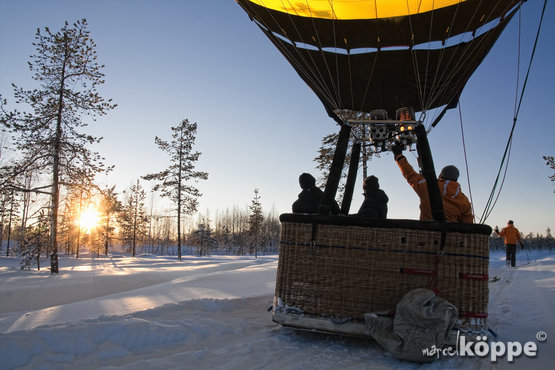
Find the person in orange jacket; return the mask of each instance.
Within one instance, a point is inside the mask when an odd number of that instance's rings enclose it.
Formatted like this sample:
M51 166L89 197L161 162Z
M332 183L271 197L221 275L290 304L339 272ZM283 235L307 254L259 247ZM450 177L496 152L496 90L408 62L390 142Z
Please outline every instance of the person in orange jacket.
M515 267L516 261L516 245L517 239L520 244L522 250L524 248L520 234L519 230L514 226L514 222L511 220L509 220L506 227L499 231L499 228L496 226L494 230L497 235L504 237L504 241L506 250L506 256L507 266L510 262L511 267Z
M466 223L474 223L474 218L471 205L468 199L463 193L460 185L457 181L459 176L459 171L454 165L449 165L443 168L438 178L438 183L442 199L445 217L447 221L451 222ZM404 177L420 198L420 220L433 220L426 180L422 175L416 172L402 153L402 148L396 144L392 149L396 161Z

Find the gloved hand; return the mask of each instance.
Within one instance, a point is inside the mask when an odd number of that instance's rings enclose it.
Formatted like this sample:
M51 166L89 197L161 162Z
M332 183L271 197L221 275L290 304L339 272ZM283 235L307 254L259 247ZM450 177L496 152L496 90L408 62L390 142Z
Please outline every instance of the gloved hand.
M524 246L522 242L520 242L521 249L524 249Z
M391 151L393 152L394 156L395 157L396 157L401 154L402 154L403 149L401 145L396 144L392 146Z

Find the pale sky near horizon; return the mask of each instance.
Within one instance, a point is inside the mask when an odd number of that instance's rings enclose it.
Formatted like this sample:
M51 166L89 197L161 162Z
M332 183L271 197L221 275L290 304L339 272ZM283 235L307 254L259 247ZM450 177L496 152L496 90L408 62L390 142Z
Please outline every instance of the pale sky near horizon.
M201 192L200 211L211 215L234 206L247 207L254 195L254 187L259 189L264 211L288 212L299 192L298 175L307 171L317 176L314 159L323 136L339 130L315 95L234 0L136 0L132 1L116 0L0 0L0 94L13 104L12 83L27 89L37 87L27 66L36 29L48 26L54 32L67 22L86 17L107 82L100 88L101 95L114 101L119 106L90 125L90 132L105 139L94 147L115 169L109 177L101 180L122 192L143 175L164 169L169 159L154 143L154 136L170 139L171 128L185 118L198 123L196 149L202 153L197 168L209 173L209 179L196 184ZM542 159L542 155L555 155L555 120L550 113L555 100L555 83L553 39L555 35L555 7L548 3L543 27L514 135L509 167L502 192L487 224L502 227L511 218L522 232L545 233L546 228L555 229L555 184L547 178L554 173ZM512 124L517 80L518 20L516 16L467 85L460 99L473 200L476 214L481 215L490 193ZM369 172L379 177L381 188L389 195L389 218L419 218L418 198L403 178L389 152L370 162ZM457 108L448 112L440 124L430 134L429 139L437 171L447 164L455 164L461 172L460 182L466 195L470 195ZM518 87L522 85L537 27L543 1L529 0L524 6L522 17L520 76ZM360 171L350 212L355 214L362 201ZM408 154L409 161L416 167L415 156ZM151 185L143 181L146 190Z

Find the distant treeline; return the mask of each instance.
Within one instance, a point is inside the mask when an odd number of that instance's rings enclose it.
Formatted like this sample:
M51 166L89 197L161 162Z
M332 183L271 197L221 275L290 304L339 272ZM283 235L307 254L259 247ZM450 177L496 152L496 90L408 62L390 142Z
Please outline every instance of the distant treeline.
M77 259L80 254L87 253L106 255L114 253L131 255L147 253L158 255L177 255L176 218L170 214L148 214L144 212L140 218L139 227L133 227L126 221L129 217L129 207L120 207L117 217L112 218L109 228L102 222L95 229L85 230L76 225L74 217L63 215L59 235L59 254L74 255ZM182 239L184 243L182 249L183 254L202 256L214 254L239 255L278 254L280 227L278 215L274 211L252 218L262 209L243 208L235 207L222 211L217 211L214 217L200 213L194 218L188 218L182 221ZM15 255L22 258L22 267L28 268L32 266L39 267L40 257L49 257L48 240L49 236L48 221L44 216L31 226L22 229L19 222L0 222L0 253L5 256ZM256 229L252 226L258 223Z
M551 231L548 227L544 236L543 234L535 233L537 234L529 233L525 235L521 233L521 237L525 248L528 249L549 250L550 251L555 248L555 238L551 235ZM504 249L504 240L500 237L495 235L490 237L490 250Z
M222 211L217 211L213 217L200 213L194 218L186 219L183 226L183 243L182 251L184 255L198 256L219 255L266 255L279 253L280 224L279 217L275 211L269 212L261 218L261 224L255 235L253 231L252 211L247 207L241 208L235 207ZM64 229L60 236L62 243L60 253L77 257L83 253L100 255L117 254L133 255L133 247L136 254L149 254L165 256L174 256L178 255L175 231L175 217L152 214L145 218L141 232L137 234L134 247L131 239L127 237L127 227L114 223L113 237L107 239L105 229L99 228L85 232L77 227ZM3 236L0 251L4 255L16 255L22 258L22 267L28 268L32 266L39 267L39 257L49 256L48 243L48 228L39 221L31 230L27 230L25 238L35 240L31 245L28 241L22 244L21 239L17 237L22 231L16 223L12 224L12 229L8 229L9 223L4 223L1 235ZM551 230L547 229L545 235L530 233L522 236L525 248L529 249L552 250L555 246L555 239L551 234ZM504 250L503 239L493 234L490 238L490 250ZM11 239L6 239L6 235L11 235ZM30 249L29 245L36 247Z

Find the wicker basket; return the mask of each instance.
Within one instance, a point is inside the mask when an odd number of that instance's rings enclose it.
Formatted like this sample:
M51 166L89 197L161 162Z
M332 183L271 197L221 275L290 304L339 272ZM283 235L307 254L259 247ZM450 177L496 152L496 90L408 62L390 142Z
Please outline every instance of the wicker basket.
M288 307L290 312L301 313L303 318L331 318L335 321L349 319L362 321L364 313L393 311L404 293L416 288L426 288L433 289L459 309L460 325L468 328L482 330L486 329L488 294L489 236L492 228L485 225L473 225L407 220L381 220L347 216L292 215L285 214L280 217L282 226L275 295L280 304L275 307ZM291 326L289 319L280 319L286 311L281 310L280 315L274 315L274 321ZM293 326L301 327L305 325L297 318ZM309 327L315 325L308 320Z

